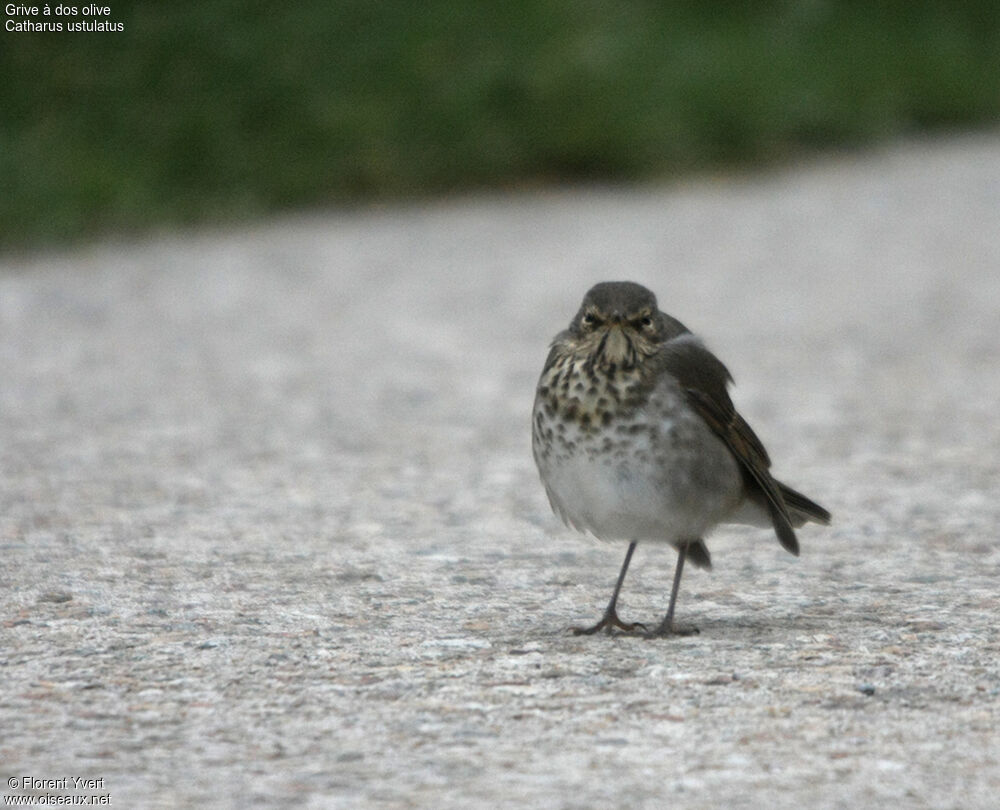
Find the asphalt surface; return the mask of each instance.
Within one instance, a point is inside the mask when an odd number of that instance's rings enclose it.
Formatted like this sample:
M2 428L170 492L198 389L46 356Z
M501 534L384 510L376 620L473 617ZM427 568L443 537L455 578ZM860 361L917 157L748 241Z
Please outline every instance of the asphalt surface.
M1000 136L988 135L907 144L758 175L706 177L670 187L536 192L285 220L239 231L173 235L0 260L0 787L8 795L96 797L114 807L516 808L995 807L1000 790L1000 549ZM654 289L663 308L700 333L736 376L735 402L771 451L777 475L830 508L834 525L801 529L798 560L765 531L724 527L709 539L715 570L686 572L677 617L701 635L663 640L572 636L567 627L599 618L625 550L571 533L551 514L530 457L529 410L548 340L567 323L587 287L602 279L633 279ZM620 607L624 619L654 622L663 615L675 556L667 547L639 547Z

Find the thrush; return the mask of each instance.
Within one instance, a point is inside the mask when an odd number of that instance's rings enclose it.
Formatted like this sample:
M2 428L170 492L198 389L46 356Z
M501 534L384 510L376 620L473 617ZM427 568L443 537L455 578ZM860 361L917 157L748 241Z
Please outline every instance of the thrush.
M799 546L794 529L809 521L828 525L831 515L823 507L772 477L770 457L759 439L734 407L727 390L732 379L726 367L680 321L660 311L653 292L633 282L604 282L591 287L568 328L555 337L538 384L533 411L532 434L533 454L551 506L567 525L605 540L629 543L610 601L601 619L594 626L573 628L576 633L619 630L659 636L689 632L674 626L674 613L685 560L703 569L712 567L704 536L720 523L734 523L772 527L783 548L798 556ZM651 633L640 623L623 623L615 608L636 544L644 541L667 542L679 552L666 617Z

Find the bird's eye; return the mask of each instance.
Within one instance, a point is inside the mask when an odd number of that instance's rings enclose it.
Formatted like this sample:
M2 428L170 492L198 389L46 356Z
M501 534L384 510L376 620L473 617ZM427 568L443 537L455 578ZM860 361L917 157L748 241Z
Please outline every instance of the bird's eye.
M582 322L586 325L592 325L598 322L598 319L593 314L588 312L583 317Z
M652 326L653 322L650 316L644 316L640 322L642 326L647 328Z

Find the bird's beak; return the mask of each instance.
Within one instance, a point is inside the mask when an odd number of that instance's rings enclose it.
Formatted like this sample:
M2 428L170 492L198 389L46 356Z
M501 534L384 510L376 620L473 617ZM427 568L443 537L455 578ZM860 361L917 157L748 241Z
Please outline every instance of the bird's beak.
M625 359L628 354L630 344L625 332L624 326L620 318L612 318L605 342L604 352L605 358L612 362L620 363Z

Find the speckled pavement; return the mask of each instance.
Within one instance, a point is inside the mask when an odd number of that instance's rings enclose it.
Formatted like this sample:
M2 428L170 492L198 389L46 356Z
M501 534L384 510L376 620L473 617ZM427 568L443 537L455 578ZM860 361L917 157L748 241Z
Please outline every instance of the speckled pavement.
M1000 419L1000 135L903 144L758 175L705 177L666 187L535 192L352 212L326 212L233 232L204 232L98 244L68 253L0 257L0 790L7 796L75 796L121 808L721 808L993 808L1000 793ZM685 573L677 618L702 630L690 638L573 637L566 627L599 617L625 550L571 533L551 514L530 457L529 410L548 340L567 323L590 283L614 278L644 282L727 363L737 380L733 398L772 452L776 475L829 507L835 524L800 530L801 558L790 557L766 531L724 527L709 539L716 569ZM639 546L619 609L626 620L657 621L664 612L675 556L668 548Z

